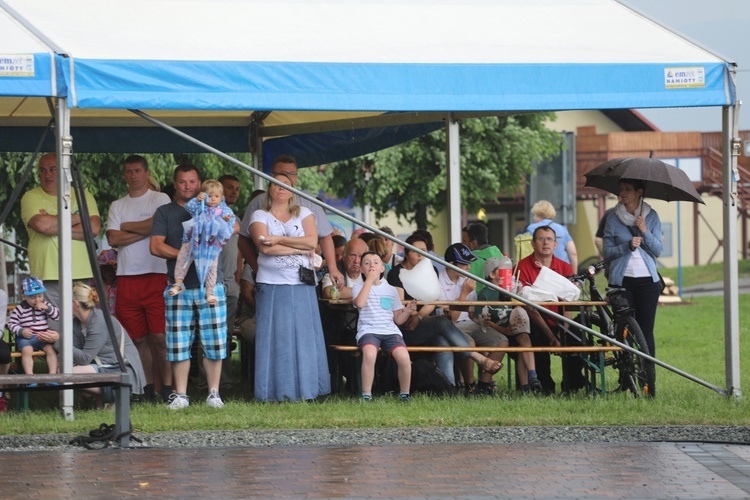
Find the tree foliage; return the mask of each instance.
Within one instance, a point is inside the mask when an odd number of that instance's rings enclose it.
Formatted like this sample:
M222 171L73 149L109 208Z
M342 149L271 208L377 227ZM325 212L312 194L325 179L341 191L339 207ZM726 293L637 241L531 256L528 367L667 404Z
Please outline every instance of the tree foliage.
M85 189L89 190L95 199L102 219L102 229L106 231L106 220L111 202L124 196L127 191L122 175L122 161L128 155L114 154L76 154L74 159L81 172ZM244 207L249 199L252 184L250 174L240 167L215 155L206 153L204 154L145 154L152 175L164 186L171 183L174 167L185 162L194 164L200 171L204 180L210 178L216 179L225 174L232 174L240 178L242 188L237 207ZM0 207L5 207L32 156L26 153L0 153L0 168L7 182L0 184ZM11 234L15 230L17 244L27 246L28 238L26 230L21 220L20 199L26 191L38 185L38 175L34 164L33 171L4 224L5 235ZM250 154L233 155L247 164L250 160ZM16 255L16 262L22 262L26 257L23 252Z
M323 174L329 190L339 197L347 197L353 190L355 204L364 205L369 203L378 218L393 209L399 218L426 228L428 210L441 211L447 207L446 145L446 130L440 130L409 142L359 158L336 163L318 171ZM461 193L462 207L473 212L502 195L512 195L522 188L528 174L533 173L535 163L559 154L562 142L559 134L543 126L546 119L554 119L553 113L539 113L463 120L460 129ZM313 181L311 174L300 178L300 185L309 181Z

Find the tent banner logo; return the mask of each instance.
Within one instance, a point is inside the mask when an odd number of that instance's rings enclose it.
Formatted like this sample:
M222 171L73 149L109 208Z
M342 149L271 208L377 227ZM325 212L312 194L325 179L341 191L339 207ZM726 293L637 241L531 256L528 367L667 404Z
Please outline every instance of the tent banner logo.
M35 73L34 59L33 55L17 55L19 54L8 55L0 54L0 77L34 77Z
M665 89L691 88L705 88L705 69L701 66L695 67L668 67L664 69Z

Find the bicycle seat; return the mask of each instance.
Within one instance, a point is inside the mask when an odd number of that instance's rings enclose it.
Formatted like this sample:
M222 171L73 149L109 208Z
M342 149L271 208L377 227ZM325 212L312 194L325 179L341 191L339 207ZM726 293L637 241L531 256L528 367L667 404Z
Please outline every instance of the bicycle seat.
M626 291L626 289L622 287L606 287L605 291L607 295L613 294L611 295L622 293Z

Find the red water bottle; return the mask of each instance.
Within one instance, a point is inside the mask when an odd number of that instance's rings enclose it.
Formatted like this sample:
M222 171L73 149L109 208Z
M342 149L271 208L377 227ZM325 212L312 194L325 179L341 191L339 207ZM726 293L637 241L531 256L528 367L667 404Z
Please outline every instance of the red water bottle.
M499 286L504 289L512 292L513 285L512 280L513 265L512 261L505 252L498 269L499 281Z

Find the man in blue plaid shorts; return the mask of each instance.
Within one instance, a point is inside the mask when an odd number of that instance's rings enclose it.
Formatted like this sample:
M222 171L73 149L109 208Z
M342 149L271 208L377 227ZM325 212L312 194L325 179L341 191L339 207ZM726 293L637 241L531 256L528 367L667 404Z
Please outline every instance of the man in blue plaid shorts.
M192 262L184 281L185 291L172 297L166 292L174 282L175 263L183 238L183 222L191 220L191 215L184 209L185 203L199 194L201 182L197 168L189 164L183 164L175 168L174 176L175 200L156 209L150 241L150 250L153 255L167 259L169 284L164 294L166 306L166 329L167 359L172 365L174 391L170 397L169 408L175 410L186 408L190 403L186 393L190 366L191 349L197 331L204 350L203 364L206 374L208 389L207 406L214 408L224 407L218 389L221 373L222 361L226 356L226 297L220 268L214 293L219 302L210 306L205 299L205 291L201 291L201 284Z

